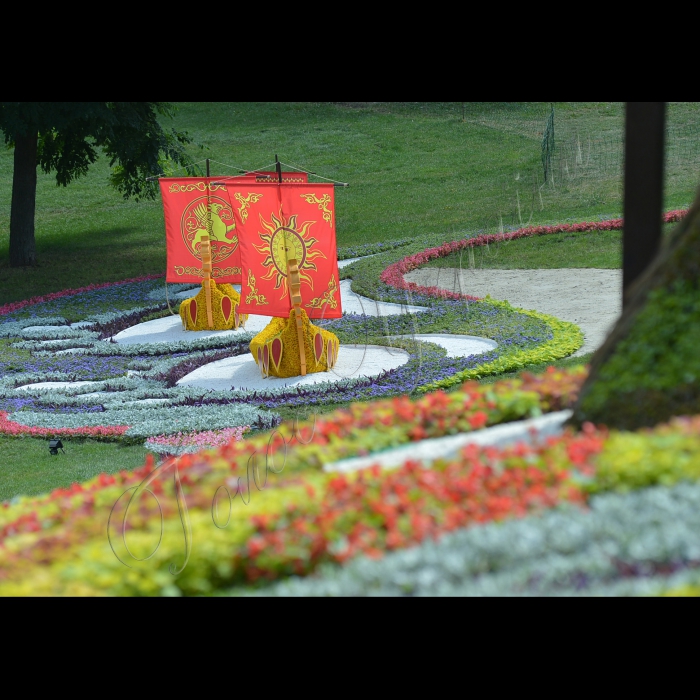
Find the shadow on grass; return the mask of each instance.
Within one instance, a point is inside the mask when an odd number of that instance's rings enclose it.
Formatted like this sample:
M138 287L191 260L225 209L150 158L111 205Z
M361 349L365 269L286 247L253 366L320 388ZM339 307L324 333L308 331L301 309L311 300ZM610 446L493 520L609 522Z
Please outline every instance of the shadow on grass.
M166 271L166 253L164 236L161 245L154 244L155 235L144 235L142 229L135 227L113 227L99 230L91 229L66 235L43 238L37 236L37 267L11 268L9 264L9 249L0 250L0 304L27 299L31 297L72 288L126 279Z

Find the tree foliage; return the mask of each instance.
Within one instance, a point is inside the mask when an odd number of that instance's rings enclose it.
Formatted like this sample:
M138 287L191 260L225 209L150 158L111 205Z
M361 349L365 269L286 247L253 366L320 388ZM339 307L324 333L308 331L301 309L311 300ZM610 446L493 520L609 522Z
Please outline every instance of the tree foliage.
M153 199L157 192L157 183L148 181L147 177L160 174L166 163L182 166L191 174L195 174L193 162L183 147L192 142L187 133L163 128L159 119L174 117L174 106L165 102L0 102L0 124L6 145L15 148L15 161L10 232L10 258L12 266L34 264L34 207L37 165L46 173L55 173L57 185L65 186L85 174L101 153L106 154L111 168L110 183L126 198Z

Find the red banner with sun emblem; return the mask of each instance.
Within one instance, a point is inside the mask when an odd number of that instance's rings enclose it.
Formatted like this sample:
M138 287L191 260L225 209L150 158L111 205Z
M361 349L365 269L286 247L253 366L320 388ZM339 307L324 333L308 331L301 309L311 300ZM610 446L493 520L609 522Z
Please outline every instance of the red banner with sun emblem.
M198 283L204 279L200 249L203 235L209 235L211 243L212 265L212 277L216 282L237 283L241 282L241 265L235 221L227 187L216 178L168 177L159 180L164 209L167 256L166 282ZM248 183L252 178L244 178Z
M336 245L334 199L334 188L332 184L289 183L284 180L282 184L257 182L249 187L228 184L232 205L238 199L246 208L233 207L241 257L242 277L241 303L238 309L239 313L286 317L292 307L288 279L288 260L295 259L298 263L302 300L301 306L312 319L342 317Z

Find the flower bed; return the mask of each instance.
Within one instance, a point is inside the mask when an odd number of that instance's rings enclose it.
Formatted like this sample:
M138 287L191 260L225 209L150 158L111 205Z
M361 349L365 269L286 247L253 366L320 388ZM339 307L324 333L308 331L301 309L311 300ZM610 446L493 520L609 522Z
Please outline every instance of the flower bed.
M234 586L250 586L320 571L321 578L261 590L265 593L343 594L354 591L419 594L545 594L646 592L692 584L700 557L694 554L692 533L699 494L675 483L697 479L700 441L695 417L633 435L585 427L584 432L549 439L543 444L502 449L467 446L457 458L437 460L428 470L410 462L393 471L373 469L342 476L321 472L323 463L414 440L460 432L547 410L558 410L574 401L585 372L552 371L486 386L470 383L449 395L439 391L412 402L404 397L339 410L313 423L285 424L279 434L265 434L179 459L177 476L187 507L186 517L179 511L172 466L163 465L148 486L155 498L146 494L129 517L128 544L135 556L148 556L158 539L163 515L163 542L151 558L141 563L131 560L118 536L107 542L103 523L114 507L111 523L120 523L126 501L119 496L149 477L156 467L151 460L134 472L105 475L43 497L18 499L0 510L0 595L173 595L210 593ZM183 523L191 524L190 549L184 548ZM516 519L490 530L487 522ZM574 510L556 511L562 503L578 504ZM619 492L614 498L597 495L605 490ZM655 536L660 544L643 550ZM645 588L642 576L654 582Z
M380 561L361 556L343 567L326 566L319 577L293 578L252 594L282 596L446 595L450 596L653 595L667 591L673 595L700 595L700 551L697 534L700 529L700 483L684 484L672 488L660 487L624 494L605 494L591 499L588 510L562 505L551 510L501 524L459 529L415 547L387 553Z
M473 299L473 297L443 290L438 287L428 287L405 281L403 276L409 272L432 260L447 256L461 250L528 237L568 232L605 231L621 230L623 226L623 219L619 218L598 222L584 222L573 224L561 224L550 226L539 226L525 227L509 233L482 235L451 242L406 257L388 266L380 276L381 281L394 288L420 294L448 299ZM673 210L664 214L664 223L673 223L681 220L688 210Z
M0 411L0 434L16 437L31 437L51 439L62 438L89 438L98 440L113 441L122 437L129 429L128 425L118 425L108 426L98 425L91 427L67 428L61 428L29 427L10 420L6 411Z
M128 483L107 477L79 489L57 492L18 513L2 529L0 540L6 545L0 552L0 593L77 593L140 594L163 591L164 584L184 593L210 592L222 586L313 571L321 562L342 561L359 552L379 553L378 546L401 547L470 522L498 519L549 506L562 498L581 500L583 491L566 481L566 473L557 466L549 468L546 454L533 467L525 465L524 455L513 453L504 471L485 466L474 471L474 459L449 462L430 472L411 465L382 475L376 471L355 477L339 477L322 474L292 475L276 484L270 483L263 493L253 493L252 485L242 492L249 504L244 510L237 502L227 513L226 496L221 491L222 503L214 510L211 502L221 485L233 490L237 481L219 470L217 475L192 469L180 471L194 536L187 566L176 579L167 574L170 563L183 561L182 532L177 533L178 509L168 482L150 484L159 501L143 500L129 521L129 547L139 556L149 539L160 529L160 512L164 518L164 540L147 567L140 566L130 573L105 543L104 520L97 515L111 509ZM116 536L111 543L123 561L125 551ZM474 507L465 509L460 502L466 497L474 498ZM124 513L117 508L117 520Z
M100 339L165 308L163 283L154 276L58 293L3 307L4 321L0 326L0 337L15 339L14 348L32 353L20 362L0 363L6 377L0 381L0 410L10 410L17 404L12 393L17 385L47 381L106 380L123 388L106 398L79 399L79 395L103 390L96 384L91 391L29 392L35 403L9 413L11 420L29 427L88 428L97 420L87 414L105 412L104 421L117 424L116 411L148 399L154 429L167 423L167 412L173 407L197 407L244 404L266 412L282 406L308 406L366 400L404 394L414 395L460 384L465 381L517 370L529 364L550 362L572 354L584 341L577 326L534 312L514 309L505 302L485 301L403 282L403 274L431 259L465 248L529 236L571 231L612 230L622 227L621 218L604 221L524 228L497 236L481 235L432 248L392 263L379 276L378 298L429 306L429 313L372 318L351 315L323 324L345 343L389 344L409 351L407 364L375 377L328 381L292 390L210 392L177 386L176 382L193 369L226 356L247 352L248 336L234 340L217 338L168 344L117 345ZM441 347L422 341L386 340L390 336L449 332L485 336L497 341L499 347L482 355L460 358L448 357ZM391 250L409 240L346 249L340 257L386 252L373 260L391 258ZM81 315L93 323L90 328L72 328L62 314ZM666 213L665 222L678 221L686 212L678 210ZM57 417L56 403L64 403L72 418ZM190 429L193 423L172 426L172 433ZM30 316L39 308L51 317ZM105 307L126 307L105 313ZM25 329L46 324L52 328ZM265 425L260 416L251 422ZM84 426L78 425L82 415L86 415ZM72 352L59 358L55 352Z
M369 243L352 246L347 246L338 248L338 260L344 260L362 257L384 252L413 243L413 239L401 239L395 240Z
M499 352L476 363L452 362L434 345L403 340L412 355L409 377L390 373L375 382L341 382L335 395L327 384L307 393L210 392L167 386L166 379L223 349L217 339L202 345L120 347L97 340L93 332L68 328L64 317L53 317L54 330L24 331L47 320L21 317L24 307L9 314L0 336L16 339L17 364L26 352L45 359L60 348L88 357L115 358L140 376L107 378L86 387L16 394L17 382L66 378L65 366L28 372L9 369L0 384L0 433L55 436L104 430L103 439L158 436L154 444L184 452L190 440L210 445L232 429L231 439L215 448L156 466L152 460L133 472L105 475L38 498L19 498L0 507L0 595L172 595L214 593L235 586L265 585L264 593L344 594L352 591L419 594L568 594L578 589L601 594L693 589L699 584L700 556L692 538L700 496L694 481L699 475L697 418L683 419L634 435L586 428L533 447L466 448L454 459L436 461L428 470L410 461L392 472L374 469L343 477L322 472L324 464L424 439L464 432L569 406L575 399L585 371L556 372L483 386L468 383L449 394L437 390L413 401L403 396L350 407L299 426L285 424L276 431L240 441L243 427L265 420L260 406L310 404L324 396L370 398L374 392L404 394L412 387L431 391L487 372L504 371L537 356L540 362L572 351L579 337L573 324L557 326L556 319L513 311L506 304L422 297L413 298L431 304L430 331L457 318L477 334L499 333ZM417 318L345 318L335 322L338 333L382 342L382 336L424 331ZM132 560L117 530L130 492L149 487L132 510L125 528L130 550L145 561ZM141 279L136 294L144 304L154 301L155 288ZM271 588L268 583L300 574L308 578ZM134 406L134 401L166 401L162 407ZM122 417L125 424L100 425L110 417ZM122 311L98 321L110 324ZM641 547L656 538L657 547Z
M179 432L173 435L160 435L149 438L145 443L145 447L154 452L169 456L175 456L190 453L195 453L205 449L210 449L242 440L243 434L250 426L242 426L234 428L228 428L216 431L211 430L191 433L184 433Z
M400 315L376 318L352 315L324 324L345 343L389 345L405 349L409 355L407 364L377 376L325 381L299 389L278 389L266 392L237 390L214 391L178 386L175 382L197 367L222 358L247 353L251 334L165 343L124 345L102 341L106 328L113 332L124 318L135 321L152 312L161 290L159 281L141 280L121 286L119 292L150 306L88 315L91 327L70 327L63 316L8 318L0 325L0 337L11 341L0 354L3 376L0 380L0 410L7 410L11 421L29 427L63 430L100 425L129 425L122 437L125 441L145 438L153 435L249 425L260 428L274 424L275 414L264 415L280 406L304 406L365 400L411 393L458 383L462 380L568 354L580 345L582 335L573 324L565 324L549 317L517 312L506 304L433 300L430 314ZM441 346L408 338L387 340L387 336L438 332L446 328L454 332L491 337L499 346L486 354L457 358L449 357ZM95 291L73 292L55 299L55 303L71 303L74 308L96 311L100 303L89 298ZM91 381L91 385L58 389L28 388L20 401L15 387L46 382L70 382ZM117 286L98 288L100 293ZM216 406L225 407L217 417ZM180 423L169 419L180 415ZM66 306L52 309L66 312ZM245 405L258 412L250 414Z
M56 312L59 313L67 308L75 308L78 301L78 313L85 313L79 300L90 299L94 305L93 298L97 297L101 308L112 299L120 303L141 301L143 297L140 293L140 285L165 276L161 275L150 275L109 283L96 284L74 289L70 289L35 297L29 299L0 306L0 316L10 317L14 320L19 317L18 313L24 309L41 305L42 315ZM123 288L128 285L134 289L126 293ZM98 292L98 294L88 295L92 292ZM151 285L146 285L149 289Z

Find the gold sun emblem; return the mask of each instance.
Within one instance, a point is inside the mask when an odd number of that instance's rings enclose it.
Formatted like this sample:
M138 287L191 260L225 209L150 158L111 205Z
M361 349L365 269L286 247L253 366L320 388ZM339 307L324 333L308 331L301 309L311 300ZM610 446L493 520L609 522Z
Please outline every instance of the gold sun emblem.
M259 236L264 243L260 246L254 246L258 252L266 256L262 264L269 271L260 279L271 280L276 277L275 289L283 288L282 300L288 295L287 274L287 264L289 259L295 259L298 265L301 282L305 282L313 291L313 279L306 271L316 271L317 267L312 261L318 257L327 257L320 251L310 250L318 240L309 236L309 229L316 221L307 221L298 226L296 213L287 219L281 214L277 216L271 213L271 221L267 222L260 214L260 223L267 233L259 232Z

